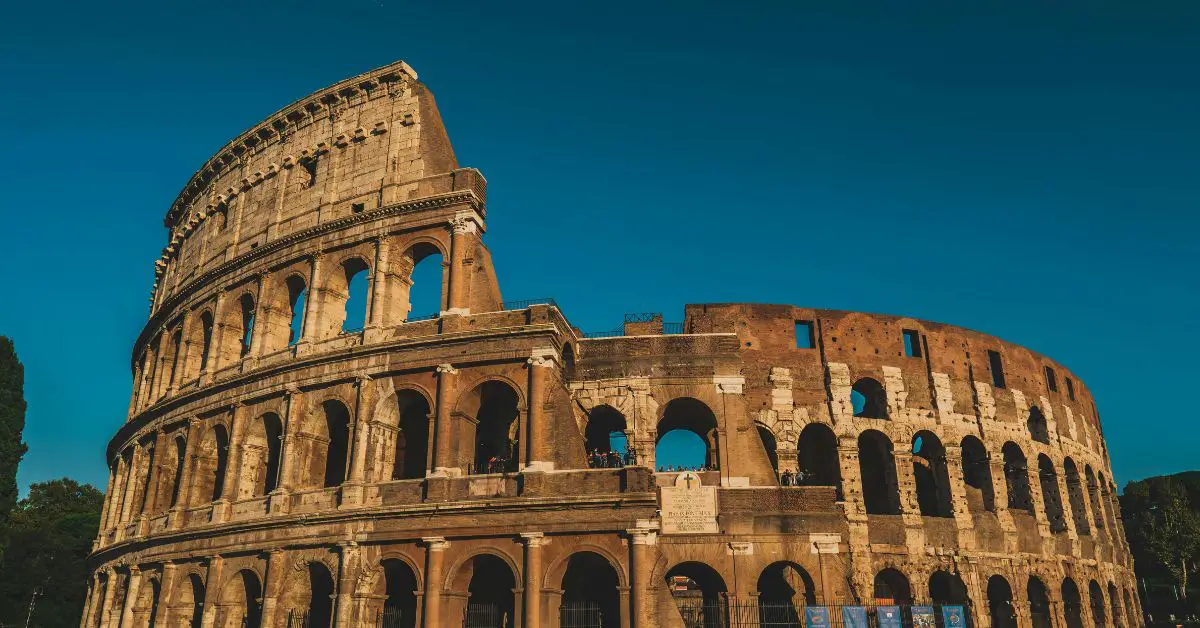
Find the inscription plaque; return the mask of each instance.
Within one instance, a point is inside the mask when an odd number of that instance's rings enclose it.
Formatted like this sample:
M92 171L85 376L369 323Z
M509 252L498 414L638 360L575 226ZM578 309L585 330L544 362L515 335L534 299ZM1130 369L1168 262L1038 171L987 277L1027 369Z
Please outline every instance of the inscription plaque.
M677 477L673 487L661 487L660 492L661 534L712 534L719 533L717 518L717 487L703 486L699 476L692 472L684 472Z

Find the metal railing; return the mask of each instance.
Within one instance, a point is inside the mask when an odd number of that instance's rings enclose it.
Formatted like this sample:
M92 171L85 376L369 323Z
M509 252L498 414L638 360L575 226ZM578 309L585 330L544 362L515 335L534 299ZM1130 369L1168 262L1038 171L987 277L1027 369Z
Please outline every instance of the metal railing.
M592 332L584 332L582 336L586 339L616 337L622 337L626 335L623 327L618 329ZM664 322L663 325L662 335L671 335L686 334L685 330L684 323L676 323Z
M605 609L600 603L589 601L569 601L561 603L559 628L616 628L620 626L619 615L619 609Z
M508 301L504 301L501 306L502 310L513 310L524 309L534 305L546 305L558 307L556 301L552 298L536 298L534 299Z
M503 608L498 604L492 603L468 603L463 619L463 628L513 628L513 613L511 609Z
M415 624L415 611L399 606L386 605L382 610L377 613L374 625L377 628L412 628Z
M404 322L413 322L430 320L434 320L440 317L440 313L433 313L431 314L427 314L415 316L407 316Z
M926 605L840 604L816 605L794 604L788 601L755 601L676 597L676 603L685 628L972 628L973 623L970 606L965 605Z

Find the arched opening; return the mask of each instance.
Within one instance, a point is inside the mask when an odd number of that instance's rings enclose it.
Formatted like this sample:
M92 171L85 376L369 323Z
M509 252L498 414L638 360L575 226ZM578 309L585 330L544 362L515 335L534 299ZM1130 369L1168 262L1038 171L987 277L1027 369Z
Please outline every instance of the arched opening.
M1058 484L1057 473L1050 459L1044 454L1040 454L1038 458L1038 469L1039 481L1046 515L1051 531L1057 533L1066 531L1066 526L1060 492Z
M172 508L176 506L179 498L186 460L186 439L182 436L174 439L174 446L172 463L173 467L173 476L171 482L170 496L168 507Z
M1105 479L1103 474L1099 472L1098 479L1103 509L1106 523L1109 529L1115 532L1116 528L1115 520L1117 513L1113 499L1115 491Z
M253 335L255 319L255 305L254 298L249 294L244 294L240 300L241 315L240 356L244 357L249 354L252 346Z
M1079 472L1076 465L1071 458L1067 457L1064 461L1064 472L1069 504L1077 534L1082 535L1090 535L1090 528L1086 514L1084 490Z
M344 334L361 331L365 325L368 308L369 292L369 264L358 258L352 258L341 264L345 281L345 294L341 330Z
M181 588L177 606L179 614L179 625L189 628L201 628L202 620L205 595L205 588L203 580L200 575L192 573L188 575Z
M443 258L440 250L432 244L422 243L413 247L409 252L405 261L412 266L407 285L403 285L400 291L407 301L405 310L406 320L424 318L431 314L435 315L446 309L446 303L444 286L446 281Z
M920 431L914 437L912 443L912 462L919 508L922 516L949 517L953 516L945 449L938 437L930 431Z
M906 576L895 568L885 568L876 574L873 583L873 595L876 605L893 605L908 606L913 603L913 598L911 586Z
M568 381L573 378L575 367L575 353L571 344L565 344L562 349L562 373L563 379Z
M335 590L333 578L328 568L320 562L310 562L308 566L309 588L311 593L309 605L307 609L307 622L303 625L307 628L327 628L332 625Z
M107 589L109 585L109 578L105 572L100 572L98 576L97 584L92 596L94 603L98 605L92 621L86 624L84 628L98 628L103 618L102 602L107 596Z
M1089 594L1092 617L1096 628L1105 628L1106 624L1106 620L1105 616L1106 612L1104 597L1101 587L1094 579L1089 582Z
M1090 465L1085 465L1085 479L1087 486L1087 491L1091 506L1093 521L1097 530L1102 530L1105 528L1103 511L1100 500L1099 484L1093 471Z
M1011 509L1032 512L1032 501L1030 491L1027 460L1019 446L1010 441L1003 446L1004 468L1008 499L1008 508Z
M375 595L383 597L383 605L379 619L373 625L391 628L415 628L417 604L417 579L411 568L403 561L395 559L384 559L381 564L383 571L382 577L376 585Z
M1068 577L1064 579L1061 589L1063 609L1067 628L1083 628L1082 611L1082 605L1080 593L1074 580Z
M212 339L214 327L214 319L211 312L205 311L200 315L201 325L201 348L199 366L199 370L202 371L206 369L208 365L212 346Z
M142 586L135 604L134 613L136 618L134 623L143 625L147 628L154 628L158 620L159 600L161 589L160 581L156 578L151 579Z
M706 404L694 398L683 397L671 400L666 406L662 417L657 426L657 438L655 452L656 463L660 468L677 469L703 469L714 470L719 468L719 456L717 442L717 419Z
M969 627L973 625L973 615L971 607L971 601L965 584L959 575L940 570L932 574L928 583L930 599L933 604L941 606L948 605L959 605L963 607L966 621L965 625ZM935 613L936 621L940 627L945 623L942 613Z
M241 448L241 462L239 479L237 487L239 499L265 495L278 488L280 453L282 434L282 422L275 413L266 413L249 424Z
M562 582L563 595L559 613L561 628L597 628L609 626L619 626L621 618L618 575L610 562L598 554L591 552L578 552L570 556Z
M178 368L180 364L180 351L183 343L182 338L182 329L177 329L171 336L171 361L168 380L165 384L164 388L169 388L175 385Z
M218 423L206 431L199 444L194 455L192 478L192 486L189 500L193 506L204 504L221 498L224 492L224 479L228 463L228 436L224 425Z
M988 579L987 590L988 604L991 621L991 628L1017 628L1017 617L1013 601L1013 595L1010 585L1004 577L999 575L993 575Z
M322 404L326 434L328 440L324 457L324 467L322 474L314 473L313 478L323 476L323 482L322 486L326 488L340 486L346 479L348 456L350 415L346 406L339 401L333 400L327 400Z
M1122 628L1123 623L1118 590L1111 581L1108 585L1108 593L1109 605L1111 612L1113 626L1116 628Z
M584 434L588 468L596 468L622 466L628 457L628 443L625 416L610 406L602 405L594 408L589 412Z
M217 615L220 620L216 624L221 628L259 628L261 621L261 608L262 588L258 577L252 570L241 570L228 581L222 591Z
M665 576L665 581L685 626L706 628L723 626L727 616L726 585L720 575L710 566L697 562L683 562L670 569Z
M841 484L837 437L829 426L819 423L811 423L802 430L799 436L797 445L798 465L798 484L809 486L831 486L840 487Z
M972 435L963 438L961 442L962 458L962 471L965 485L968 508L973 512L994 511L995 507L990 462L986 449L981 441Z
M801 567L793 562L783 561L769 564L762 572L757 581L759 626L802 626L801 608L808 605L816 605L815 587L809 574Z
M498 557L484 554L472 557L470 566L472 573L468 587L468 599L465 622L466 628L515 628L514 590L516 586L515 576L507 563Z
M292 275L287 278L286 283L288 293L289 317L289 333L287 345L291 346L298 342L303 336L304 330L304 314L306 309L307 293L307 286L303 278L297 275Z
M1031 437L1034 441L1049 444L1049 436L1047 419L1037 406L1031 406L1027 423L1028 430Z
M428 459L430 407L424 396L412 390L398 391L396 396L399 416L399 427L394 448L394 462L392 468L391 479L413 479L425 477Z
M488 381L477 387L474 392L478 402L473 438L474 442L474 459L470 473L494 473L515 472L519 467L519 422L518 395L508 384L498 381Z
M1135 611L1136 595L1128 588L1124 588L1122 598L1125 609L1126 617L1130 627L1135 628L1141 624L1141 616Z
M858 417L888 419L888 410L886 393L883 385L878 381L870 377L859 379L853 384L851 394L851 401L854 411L854 416Z
M881 432L874 430L866 430L858 438L859 461L864 505L868 514L900 514L900 504L894 457L891 441Z
M1032 628L1051 628L1051 622L1050 603L1047 588L1039 578L1030 576L1027 586L1027 597L1030 605L1031 621Z
M778 477L779 465L777 451L777 443L774 434L767 428L760 424L756 424L757 434L773 470Z

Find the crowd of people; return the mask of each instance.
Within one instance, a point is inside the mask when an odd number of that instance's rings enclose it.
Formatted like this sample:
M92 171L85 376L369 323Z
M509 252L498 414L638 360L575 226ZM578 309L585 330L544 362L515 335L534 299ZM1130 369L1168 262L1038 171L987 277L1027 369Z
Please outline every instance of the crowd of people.
M714 465L711 466L706 464L704 465L693 466L681 465L674 465L658 466L658 472L694 472L715 471L720 470Z
M780 486L800 486L804 485L804 481L812 476L812 473L801 470L794 473L789 470L786 470L779 476Z
M636 460L636 451L633 447L629 447L625 452L613 451L603 451L597 448L588 452L587 460L588 468L596 469L603 468L620 468L634 464Z

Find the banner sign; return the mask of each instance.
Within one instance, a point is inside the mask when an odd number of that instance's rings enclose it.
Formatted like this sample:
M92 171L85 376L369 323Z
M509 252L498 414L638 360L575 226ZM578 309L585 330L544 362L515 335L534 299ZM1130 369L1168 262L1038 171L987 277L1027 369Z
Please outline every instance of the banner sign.
M843 620L843 628L868 628L868 624L866 608L862 606L846 606L842 608Z
M945 628L966 628L964 607L960 605L943 605L942 610Z
M911 611L913 628L936 628L936 621L933 606L912 606Z
M830 624L829 617L829 608L822 606L809 606L805 608L806 628L829 628Z
M902 620L899 606L877 606L876 611L877 619L879 628L902 628Z

